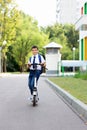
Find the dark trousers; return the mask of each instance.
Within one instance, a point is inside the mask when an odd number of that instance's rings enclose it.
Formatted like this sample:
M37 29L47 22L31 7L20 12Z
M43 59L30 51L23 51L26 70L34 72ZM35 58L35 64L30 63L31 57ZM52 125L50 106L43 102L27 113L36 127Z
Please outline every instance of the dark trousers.
M41 73L41 70L30 70L28 82L28 84L31 94L33 94L34 84L34 79L36 76L36 80L37 82L39 78Z

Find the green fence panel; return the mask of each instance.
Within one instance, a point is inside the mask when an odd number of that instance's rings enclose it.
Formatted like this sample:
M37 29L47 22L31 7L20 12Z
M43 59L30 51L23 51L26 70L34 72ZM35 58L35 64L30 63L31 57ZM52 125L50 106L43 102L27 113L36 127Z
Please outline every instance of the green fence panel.
M84 14L87 14L87 1L84 5Z
M84 60L84 42L82 38L81 41L81 60Z

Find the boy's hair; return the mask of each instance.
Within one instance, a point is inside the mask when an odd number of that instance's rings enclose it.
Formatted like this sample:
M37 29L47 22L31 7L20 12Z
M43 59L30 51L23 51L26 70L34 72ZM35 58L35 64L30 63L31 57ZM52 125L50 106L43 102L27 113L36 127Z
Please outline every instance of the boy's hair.
M31 50L35 48L37 48L38 51L38 46L34 45L35 46L32 46Z

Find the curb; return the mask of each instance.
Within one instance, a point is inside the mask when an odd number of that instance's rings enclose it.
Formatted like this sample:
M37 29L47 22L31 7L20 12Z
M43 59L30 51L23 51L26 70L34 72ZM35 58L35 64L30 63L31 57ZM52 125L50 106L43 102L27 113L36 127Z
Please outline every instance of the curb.
M11 75L11 73L0 73L0 77L7 76Z
M54 89L64 100L65 101L70 105L79 116L80 118L87 122L87 105L86 105L82 102L76 98L74 97L70 94L58 86L56 85L52 82L47 79L45 80L50 86L50 88L51 86L53 90Z

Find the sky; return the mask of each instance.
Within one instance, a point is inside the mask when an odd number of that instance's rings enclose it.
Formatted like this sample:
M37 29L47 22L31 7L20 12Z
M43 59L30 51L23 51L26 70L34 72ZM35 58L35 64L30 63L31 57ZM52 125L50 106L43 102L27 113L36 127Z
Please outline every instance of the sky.
M18 5L19 10L20 9L27 14L28 14L33 17L38 21L39 26L45 26L54 24L56 21L56 0L15 0Z

